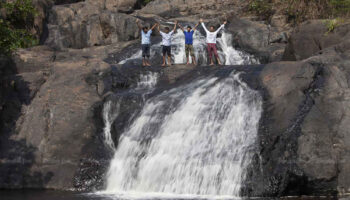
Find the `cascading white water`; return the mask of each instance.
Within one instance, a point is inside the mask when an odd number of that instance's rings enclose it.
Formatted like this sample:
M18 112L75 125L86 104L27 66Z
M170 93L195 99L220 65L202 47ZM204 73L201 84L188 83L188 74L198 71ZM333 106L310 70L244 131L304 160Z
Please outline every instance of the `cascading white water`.
M115 102L111 101L107 101L104 105L102 113L102 115L104 123L104 127L103 134L105 143L110 149L114 150L115 148L111 133L111 128L113 123L117 117L119 113L120 107L120 102L118 101ZM141 74L135 88L135 92L140 91L145 95L152 92L154 88L158 81L159 74L154 72L148 72L145 74Z
M108 171L106 193L128 194L137 193L161 193L207 195L227 195L238 196L245 167L249 164L251 156L250 149L254 143L261 112L261 98L258 92L252 90L239 79L239 74L232 73L229 77L223 78L212 77L199 80L192 83L169 90L147 100L141 112L121 137Z
M149 91L145 93L147 93L151 92L154 88L158 81L158 78L159 74L154 72L149 72L145 74L141 74L139 80L137 84L136 90L147 90Z
M107 146L108 147L113 150L115 149L115 147L111 134L111 127L113 122L116 118L118 116L120 105L119 101L115 104L112 103L114 102L108 101L104 104L103 110L102 113L103 111L104 128L103 134L105 143Z
M253 57L243 52L237 50L232 47L232 35L228 33L222 32L222 37L218 39L218 53L221 60L227 65L257 64L260 62ZM185 38L183 33L181 29L178 29L176 33L173 35L172 44L172 51L173 59L175 64L182 64L186 63L185 46ZM193 44L197 63L204 65L208 64L207 63L207 49L206 38L197 30L194 35L194 42ZM155 56L161 56L161 43L151 44L151 58ZM134 54L128 58L119 62L119 64L125 64L128 60L141 59L142 54L141 49ZM192 62L191 58L189 62Z

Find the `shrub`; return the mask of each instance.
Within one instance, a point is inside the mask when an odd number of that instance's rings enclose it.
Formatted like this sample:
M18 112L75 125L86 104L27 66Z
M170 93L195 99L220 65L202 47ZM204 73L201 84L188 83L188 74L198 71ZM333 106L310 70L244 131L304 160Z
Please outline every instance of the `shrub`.
M249 11L253 12L259 16L264 20L268 20L273 14L274 13L272 4L270 1L266 0L251 0L249 4Z
M249 10L266 20L275 12L286 15L289 23L298 24L306 20L311 19L316 19L320 18L327 19L341 17L345 18L350 16L350 0L249 0Z
M29 31L32 26L34 18L37 12L33 6L31 0L17 0L9 2L0 1L0 8L4 10L4 15L0 20L0 53L10 54L10 53L18 48L26 48L37 44L38 42L36 38Z
M330 0L330 2L329 3L332 9L332 11L331 11L333 16L349 16L350 14L350 0Z

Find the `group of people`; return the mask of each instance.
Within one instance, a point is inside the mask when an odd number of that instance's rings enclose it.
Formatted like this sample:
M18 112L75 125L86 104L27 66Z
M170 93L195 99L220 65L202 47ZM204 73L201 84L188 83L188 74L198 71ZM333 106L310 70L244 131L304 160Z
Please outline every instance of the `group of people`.
M193 36L199 23L194 26L193 30L191 26L187 26L186 31L176 20L174 26L171 31L169 27L165 27L163 31L159 29L160 27L159 23L154 24L150 29L146 26L142 27L138 18L136 22L141 32L142 56L143 57L142 62L142 66L150 66L150 58L151 40L150 40L153 30L157 27L159 32L162 37L162 47L163 61L162 66L171 65L171 43L172 37L178 25L183 32L185 37L185 51L187 60L187 64L191 64L190 63L189 55L192 59L192 64L196 65L196 61L194 53L193 42ZM203 19L199 19L201 24L206 33L206 39L208 54L210 65L214 65L214 60L212 57L213 53L220 66L221 62L218 55L217 50L216 43L217 35L224 27L227 22L225 20L222 25L216 30L214 26L210 26L209 31L205 25Z

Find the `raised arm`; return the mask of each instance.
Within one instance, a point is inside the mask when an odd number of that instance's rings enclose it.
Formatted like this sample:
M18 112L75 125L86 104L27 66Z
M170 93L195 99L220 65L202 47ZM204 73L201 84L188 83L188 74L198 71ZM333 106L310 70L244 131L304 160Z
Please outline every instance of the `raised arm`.
M178 25L183 32L184 30L184 29L178 22Z
M140 20L138 19L136 19L136 23L139 29L140 29L141 31L142 27L140 23Z
M204 23L203 19L200 19L200 22L202 26L206 33L208 33L209 32L206 27Z
M193 31L195 31L199 24L198 22L193 29Z
M223 21L225 22L219 27L215 33L219 33L217 32L221 31L221 29L223 29L227 23L227 21Z
M155 27L157 27L158 23L156 23L152 26L151 30L154 30Z
M175 23L174 27L172 31L175 32L178 22L179 21L175 21Z

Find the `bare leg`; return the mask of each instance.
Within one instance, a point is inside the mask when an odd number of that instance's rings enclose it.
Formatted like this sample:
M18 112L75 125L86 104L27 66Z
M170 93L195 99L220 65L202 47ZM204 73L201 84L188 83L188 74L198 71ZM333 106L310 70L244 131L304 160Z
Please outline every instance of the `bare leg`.
M147 66L151 66L150 61L149 57L148 59L147 57L146 64Z
M145 57L143 57L142 61L142 65L143 67L147 65L146 60L145 62Z
M166 64L166 57L167 56L163 55L163 62L162 66L164 67Z
M186 59L187 57L187 63L185 64L189 65L189 57L187 55Z
M168 56L168 64L169 66L172 65L171 62L171 56Z
M192 56L192 64L195 65L196 65L196 61L195 56Z
M210 66L214 65L213 59L211 55L209 58L210 62Z
M219 57L217 55L216 59L217 59L219 65L223 65L222 64Z

